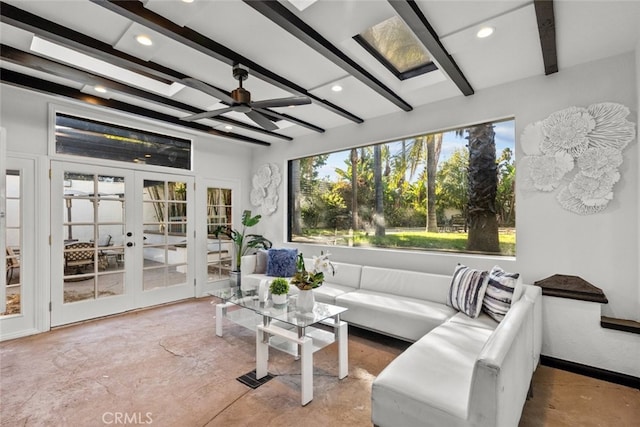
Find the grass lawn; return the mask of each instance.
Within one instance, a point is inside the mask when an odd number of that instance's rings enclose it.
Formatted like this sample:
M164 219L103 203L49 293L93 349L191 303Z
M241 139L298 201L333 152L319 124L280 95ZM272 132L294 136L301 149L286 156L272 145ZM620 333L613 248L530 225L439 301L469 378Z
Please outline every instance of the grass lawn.
M415 249L422 250L434 250L464 252L466 247L467 233L463 232L441 232L435 233L423 231L397 229L387 230L384 237L375 237L372 233L362 232L354 232L352 237L345 232L344 234L337 233L333 230L315 230L305 233L305 237L318 236L330 236L339 237L334 241L339 245L348 245L351 239L353 246ZM499 239L501 255L508 256L515 256L515 242L516 238L515 229L511 228L506 228L499 231Z

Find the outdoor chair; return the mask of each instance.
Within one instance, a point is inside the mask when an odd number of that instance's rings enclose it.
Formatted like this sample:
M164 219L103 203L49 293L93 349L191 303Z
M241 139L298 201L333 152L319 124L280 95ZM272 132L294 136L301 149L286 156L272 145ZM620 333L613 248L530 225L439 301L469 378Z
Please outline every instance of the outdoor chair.
M75 242L65 246L64 259L65 257L65 270L75 268L76 274L80 274L82 269L89 265L93 265L95 259L94 244L89 242Z
M7 246L6 249L6 284L9 284L13 277L13 273L15 269L20 269L20 261L18 256L14 253L13 249Z

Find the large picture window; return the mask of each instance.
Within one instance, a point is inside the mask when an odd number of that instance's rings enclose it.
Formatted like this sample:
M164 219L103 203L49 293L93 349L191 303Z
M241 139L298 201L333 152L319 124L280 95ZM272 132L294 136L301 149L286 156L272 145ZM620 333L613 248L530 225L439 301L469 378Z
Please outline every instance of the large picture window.
M480 124L438 133L426 134L400 140L297 159L289 161L289 240L293 242L318 243L332 245L460 252L514 256L516 233L515 202L515 142L514 119Z

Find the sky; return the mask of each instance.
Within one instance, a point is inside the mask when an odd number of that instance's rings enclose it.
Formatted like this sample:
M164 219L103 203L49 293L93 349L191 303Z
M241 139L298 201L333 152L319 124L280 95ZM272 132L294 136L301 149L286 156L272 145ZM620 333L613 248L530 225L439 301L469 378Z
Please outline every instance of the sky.
M494 124L496 148L496 153L499 156L503 149L509 147L515 153L515 120L509 120ZM344 161L349 158L350 150L343 151L330 154L326 164L319 170L319 178L323 178L328 177L329 180L334 180L337 176L335 172L335 168L345 169L346 165ZM454 131L444 133L439 163L442 163L448 159L457 148L463 147L467 144L466 135L462 137L456 135Z

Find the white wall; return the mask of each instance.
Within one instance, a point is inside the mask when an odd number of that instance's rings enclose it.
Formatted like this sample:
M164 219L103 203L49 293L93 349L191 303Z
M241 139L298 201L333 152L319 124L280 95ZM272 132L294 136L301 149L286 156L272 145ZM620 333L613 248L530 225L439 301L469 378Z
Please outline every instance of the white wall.
M636 124L638 133L636 134L640 136L640 39L636 46L636 68L635 73L636 77L637 113L637 119ZM638 298L636 314L635 319L640 322L640 291L638 293ZM637 262L638 268L638 277L637 283L639 290L640 288L640 261ZM640 225L638 228L638 236L637 241L639 246L638 251L640 253ZM638 190L640 193L640 174L638 174ZM638 164L640 164L640 149L638 149ZM638 210L640 214L640 196L638 201L639 205ZM640 254L639 254L638 258L640 258Z
M622 179L614 186L615 198L603 213L589 216L580 216L563 210L555 200L555 194L517 192L517 257L509 258L351 248L330 248L335 258L342 261L449 274L457 262L480 268L489 268L496 262L508 270L520 272L527 284L556 274L576 275L603 289L610 303L603 305L559 298L544 297L544 302L553 300L547 309L543 335L543 354L591 366L632 375L639 375L640 346L637 335L599 328L600 314L640 321L639 220L640 157L637 138L623 152ZM470 97L460 97L369 121L359 125L350 125L328 131L323 135L313 135L268 149L257 148L253 169L265 162L277 162L286 172L286 160L356 146L507 117L515 117L517 141L526 125L545 118L551 113L572 106L586 106L599 102L618 102L631 109L630 121L640 120L640 75L640 46L636 52L561 71L557 74L532 78L481 91ZM284 193L277 213L261 222L260 231L281 244L286 236L286 195ZM298 247L307 257L329 248L309 245L286 245ZM523 153L518 141L515 158L521 158Z
M388 266L440 273L449 273L458 261L477 266L490 266L497 262L522 274L525 282L531 283L557 273L576 275L603 289L610 302L602 310L608 315L623 318L638 318L639 297L638 264L638 144L635 140L624 150L624 164L621 170L622 177L615 187L615 198L603 213L589 216L580 216L563 210L555 200L555 194L517 192L517 256L513 259L429 253L412 253L353 248L332 250L340 260ZM532 78L481 91L470 97L461 97L418 108L408 114L403 112L368 121L360 125L350 125L328 131L323 135L313 135L268 149L258 148L254 170L264 162L276 162L286 171L286 159L293 158L412 135L511 116L515 117L517 140L526 125L544 118L553 112L571 106L587 106L593 103L608 101L627 105L632 112L628 119L637 120L638 98L636 88L635 55L631 53L571 69L562 70L557 74ZM282 197L278 212L261 223L262 231L270 237L282 243L286 228L286 197ZM321 249L302 245L300 249L313 255ZM516 157L524 155L517 142Z
M199 176L241 180L243 207L250 208L249 195L252 174L262 163L273 162L279 165L285 178L288 159L429 132L508 117L515 117L517 139L527 124L544 118L553 112L571 106L582 106L605 101L617 102L628 106L632 112L630 120L638 118L639 93L640 46L636 52L561 71L554 75L536 77L481 91L470 97L461 97L418 108L408 113L400 112L357 125L350 125L286 142L278 142L269 147L259 147L170 128L171 134L194 139L195 150L194 169ZM509 270L521 272L525 282L530 283L557 273L577 275L603 289L611 303L602 307L605 315L640 320L640 279L638 242L640 235L638 221L640 202L638 195L640 156L636 139L624 152L624 164L621 170L622 178L615 186L615 198L603 213L590 216L579 216L563 210L556 202L553 194L517 192L517 256L513 258L353 248L331 248L334 258L342 261L449 274L457 262L480 268L489 268L497 263ZM47 156L47 103L78 104L2 85L1 112L2 126L7 129L7 151ZM256 229L279 245L284 243L286 225L286 178L280 189L280 205L276 213L263 219ZM553 355L571 360L573 353L561 336L546 329L546 344L553 343ZM95 111L92 116L97 119L118 118L117 122L124 125L133 125L147 122ZM578 322L568 333L582 337L587 346L598 346L598 341L589 341L589 332ZM318 254L325 247L287 244L299 247L307 256ZM39 188L48 188L48 182L43 173ZM517 144L516 155L521 158L523 152ZM627 334L629 340L637 339L637 335ZM590 364L589 359L574 361Z

